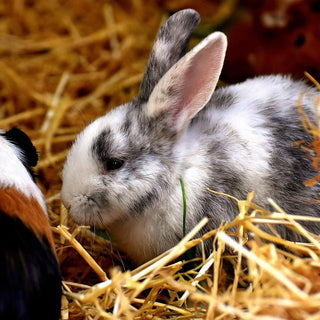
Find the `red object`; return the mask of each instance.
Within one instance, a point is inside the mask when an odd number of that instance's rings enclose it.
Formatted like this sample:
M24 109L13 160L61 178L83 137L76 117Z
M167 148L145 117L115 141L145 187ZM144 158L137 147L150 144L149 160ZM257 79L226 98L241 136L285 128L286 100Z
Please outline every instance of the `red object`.
M320 79L320 60L319 56L320 48L320 1L286 0L269 0L267 1L247 1L247 5L246 12L238 22L233 25L228 35L229 45L223 75L223 79L229 82L237 82L253 76L264 74L280 73L291 74L295 77L303 78L306 70L317 79Z

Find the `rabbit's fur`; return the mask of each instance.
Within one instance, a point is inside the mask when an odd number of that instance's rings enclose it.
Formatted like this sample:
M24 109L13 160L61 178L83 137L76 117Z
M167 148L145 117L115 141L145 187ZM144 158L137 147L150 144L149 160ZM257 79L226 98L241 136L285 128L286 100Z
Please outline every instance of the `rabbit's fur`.
M199 15L191 9L181 11L170 17L160 30L151 54L139 94L133 101L118 107L89 125L77 138L68 156L63 172L62 200L77 223L87 224L106 229L117 244L137 265L173 246L182 238L183 212L182 192L179 179L182 178L185 186L187 202L187 232L206 216L211 218L210 229L219 226L222 221L231 221L237 214L237 204L229 198L208 193L206 187L244 199L251 190L256 192L256 203L268 207L267 198L273 198L287 213L318 216L319 207L311 200L316 198L320 187L306 188L303 183L316 174L304 151L294 145L295 141L310 141L310 137L303 128L297 106L302 93L302 104L306 112L312 116L313 104L317 91L303 83L284 76L268 76L251 79L239 84L218 89L213 93L222 68L227 44L224 34L217 32L210 35L185 55L185 50L191 33L199 22ZM284 227L278 229L283 237L293 240L300 238ZM308 226L311 232L319 233L320 225L314 224ZM122 160L120 164L115 166L111 159Z

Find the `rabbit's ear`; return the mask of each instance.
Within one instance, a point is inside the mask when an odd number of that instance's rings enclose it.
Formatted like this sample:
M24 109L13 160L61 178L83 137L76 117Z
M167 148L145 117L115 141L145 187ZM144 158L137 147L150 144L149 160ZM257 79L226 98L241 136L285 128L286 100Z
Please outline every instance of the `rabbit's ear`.
M161 27L159 31L151 53L149 59L139 92L138 99L143 102L146 102L155 86L164 74L185 54L189 39L192 33L199 23L200 21L200 17L198 13L191 9L188 9L179 11L170 17Z
M164 75L156 86L151 94L145 110L147 115L152 118L156 118L160 115L166 119L170 128L179 131L186 127L194 116L206 105L214 91L222 69L227 46L227 40L225 35L220 32L215 32L207 37L183 57Z

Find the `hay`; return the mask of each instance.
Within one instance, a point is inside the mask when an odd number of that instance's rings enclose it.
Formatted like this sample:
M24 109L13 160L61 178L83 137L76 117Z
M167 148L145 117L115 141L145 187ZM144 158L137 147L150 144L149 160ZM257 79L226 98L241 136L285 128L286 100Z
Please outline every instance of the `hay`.
M123 255L108 241L92 234L87 227L76 227L63 207L59 195L61 184L61 170L67 153L77 133L91 121L115 106L131 99L136 94L157 29L169 10L176 10L193 5L192 1L156 1L144 2L137 0L106 1L76 0L65 1L53 0L14 0L0 3L0 100L0 126L4 130L17 125L29 134L40 153L40 161L37 171L48 207L64 282L62 319L161 319L165 318L186 319L320 319L320 253L319 237L309 233L298 224L300 220L319 220L305 217L294 217L286 214L272 202L276 213L267 212L254 204L254 194L249 194L247 199L238 201L239 214L233 222L221 224L219 230L213 230L199 239L191 239L206 222L202 222L175 247L139 268L133 269ZM213 2L208 0L197 3L196 9L210 17L211 27L217 22L221 23L228 18L235 5L235 1ZM276 233L268 234L258 227L263 223L271 226L282 223L308 238L310 244L292 243L279 238ZM187 250L211 238L215 251L209 257L203 256L188 264L181 257ZM312 146L304 146L314 157L314 165L318 165L319 153L319 124L314 125L305 118L305 126L315 137ZM288 251L280 250L275 244L283 245Z
M307 232L292 217L280 211L277 215L265 211L252 203L252 194L244 201L238 201L240 212L235 221L221 226L219 230L213 230L199 239L190 240L207 222L206 218L176 246L157 258L134 270L122 272L118 269L111 270L109 279L87 287L66 281L64 285L66 297L70 299L70 309L80 309L90 319L102 318L109 319L125 318L132 319L165 318L186 319L190 318L221 319L316 319L320 317L319 302L320 276L319 237L307 233L312 244L298 244L283 240L258 230L256 226L261 223L284 223L303 234ZM211 256L202 258L195 268L184 270L185 261L171 262L199 243L210 236L218 246ZM287 247L291 251L284 251L267 242L274 239ZM231 261L233 278L229 280L224 268ZM248 241L247 232L254 230L255 239ZM236 236L229 230L236 225L238 231ZM247 269L244 268L241 262L245 257L247 261ZM231 248L231 254L227 252L226 247ZM320 222L320 219L312 218L311 220ZM244 242L251 250L244 247ZM255 215L258 211L262 216ZM304 220L309 218L297 217Z

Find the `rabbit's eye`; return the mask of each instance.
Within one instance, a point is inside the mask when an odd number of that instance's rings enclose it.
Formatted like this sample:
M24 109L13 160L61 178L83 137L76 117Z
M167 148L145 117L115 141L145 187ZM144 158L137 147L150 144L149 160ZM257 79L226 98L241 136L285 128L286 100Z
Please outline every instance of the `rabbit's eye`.
M121 168L124 163L124 160L115 158L109 158L111 159L107 159L106 163L105 168L107 171L117 170L117 169Z

